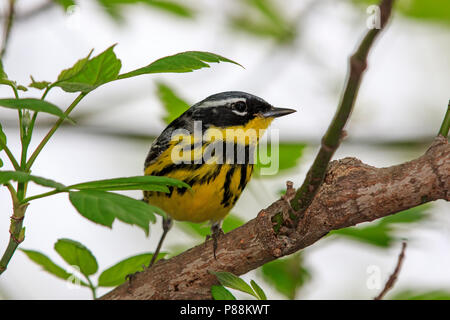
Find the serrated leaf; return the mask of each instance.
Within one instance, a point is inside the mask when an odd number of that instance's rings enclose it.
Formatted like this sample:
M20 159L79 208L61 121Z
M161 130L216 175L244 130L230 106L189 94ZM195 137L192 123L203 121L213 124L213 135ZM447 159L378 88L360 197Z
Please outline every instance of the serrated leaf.
M169 192L167 186L171 186L179 188L186 188L191 189L190 185L189 185L184 182L177 179L161 176L135 176L129 177L117 178L93 181L72 185L68 188L82 190L94 189L106 191L111 190L143 190L150 191Z
M155 213L165 215L164 211L156 207L135 199L122 195L114 193L96 190L83 190L75 192L69 192L69 198L71 202L80 214L90 220L97 223L108 227L112 227L112 223L116 218L126 223L136 225L142 228L148 236L150 222L156 222Z
M236 299L232 293L223 286L221 285L213 285L211 288L211 294L214 300L236 300Z
M261 270L263 279L279 292L289 299L295 299L297 291L311 278L309 271L303 266L301 254L297 253L288 257L272 261L262 266Z
M119 79L128 78L144 74L161 73L178 73L191 72L195 70L211 66L206 62L212 63L227 62L235 64L240 66L240 64L229 59L209 52L193 51L187 51L170 56L164 57L155 61L147 66L118 76Z
M153 256L153 253L145 253L130 257L119 262L107 269L103 271L99 277L98 282L98 286L106 287L110 287L117 286L121 284L126 281L126 276L144 270L144 267L148 265L151 260ZM164 257L167 253L160 253L156 261Z
M41 90L46 89L51 83L52 82L44 81L35 81L35 80L31 75L30 77L32 82L27 86Z
M156 93L166 112L166 114L163 118L164 122L168 124L177 118L189 108L189 104L177 95L172 88L165 84L161 82L156 82L157 88Z
M64 119L68 118L63 111L53 104L44 100L29 98L17 99L12 98L8 99L0 99L0 106L13 109L24 109L31 110L39 112L42 112L54 115Z
M72 67L61 72L57 80L53 85L60 87L67 92L82 92L87 93L93 90L99 86L106 83L117 79L121 66L121 61L116 56L113 50L114 46L112 46L107 49L95 57L89 60L90 54L85 58L80 60Z
M76 241L69 239L59 239L54 246L55 251L70 265L79 267L81 273L87 276L91 275L96 273L98 269L98 265L95 257L90 250L80 243Z
M66 280L73 279L77 283L88 288L88 284L87 284L72 274L67 272L61 267L56 264L49 258L45 255L37 251L24 249L19 249L27 255L30 260L41 266L44 270L53 275L61 279Z
M44 178L39 176L35 176L24 172L18 171L0 171L0 184L4 184L12 180L18 182L25 183L31 181L39 185L47 187L54 188L58 190L64 189L65 187L64 185L53 180Z
M218 272L210 271L208 272L216 276L218 280L223 286L237 290L242 292L247 293L257 298L258 298L258 296L254 291L245 281L240 278L229 272Z

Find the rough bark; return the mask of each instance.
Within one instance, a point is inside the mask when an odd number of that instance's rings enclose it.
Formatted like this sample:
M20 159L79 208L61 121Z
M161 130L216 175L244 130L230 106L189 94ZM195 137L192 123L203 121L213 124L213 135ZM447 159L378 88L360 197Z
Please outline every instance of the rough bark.
M424 155L412 161L385 168L378 168L365 164L354 158L347 158L331 162L324 181L313 201L301 219L295 223L289 219L290 206L289 201L296 191L289 188L286 196L260 211L256 217L240 227L222 236L219 240L216 261L212 253L212 242L197 246L168 260L160 260L151 268L136 275L131 284L125 283L105 295L102 299L211 299L210 287L218 281L207 270L232 272L237 275L241 275L279 257L290 254L313 244L332 230L348 227L363 222L375 220L430 201L441 199L449 201L450 169L450 146L446 138L439 135ZM282 214L284 222L278 232L274 232L272 217Z

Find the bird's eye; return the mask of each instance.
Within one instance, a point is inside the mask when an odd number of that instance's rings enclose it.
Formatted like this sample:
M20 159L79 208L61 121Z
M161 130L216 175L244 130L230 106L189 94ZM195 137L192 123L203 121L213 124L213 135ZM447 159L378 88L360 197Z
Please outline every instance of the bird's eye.
M242 101L239 101L233 104L233 109L234 109L239 112L245 112L247 108L247 107L246 103Z

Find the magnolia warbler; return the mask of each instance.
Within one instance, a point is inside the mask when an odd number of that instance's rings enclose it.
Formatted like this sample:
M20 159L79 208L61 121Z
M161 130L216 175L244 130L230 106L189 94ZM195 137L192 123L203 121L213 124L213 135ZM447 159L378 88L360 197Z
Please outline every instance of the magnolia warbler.
M172 219L199 223L207 221L211 221L211 236L213 240L214 258L217 247L217 238L222 233L221 226L222 221L237 201L253 173L254 151L261 137L274 118L286 115L297 111L292 109L274 107L259 97L244 92L232 91L212 95L191 107L167 126L161 134L152 144L145 162L145 175L164 176L180 179L192 187L190 189L169 187L170 193L151 191L144 191L144 201L162 208L168 215L163 220L163 233L149 266L154 263L166 235L172 225Z

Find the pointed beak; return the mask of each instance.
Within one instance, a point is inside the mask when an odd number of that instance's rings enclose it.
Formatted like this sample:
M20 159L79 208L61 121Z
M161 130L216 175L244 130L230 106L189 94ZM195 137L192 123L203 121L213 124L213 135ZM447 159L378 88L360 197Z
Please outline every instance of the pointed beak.
M278 108L272 107L271 109L261 114L263 117L268 118L274 118L283 116L296 112L296 110L287 108Z

